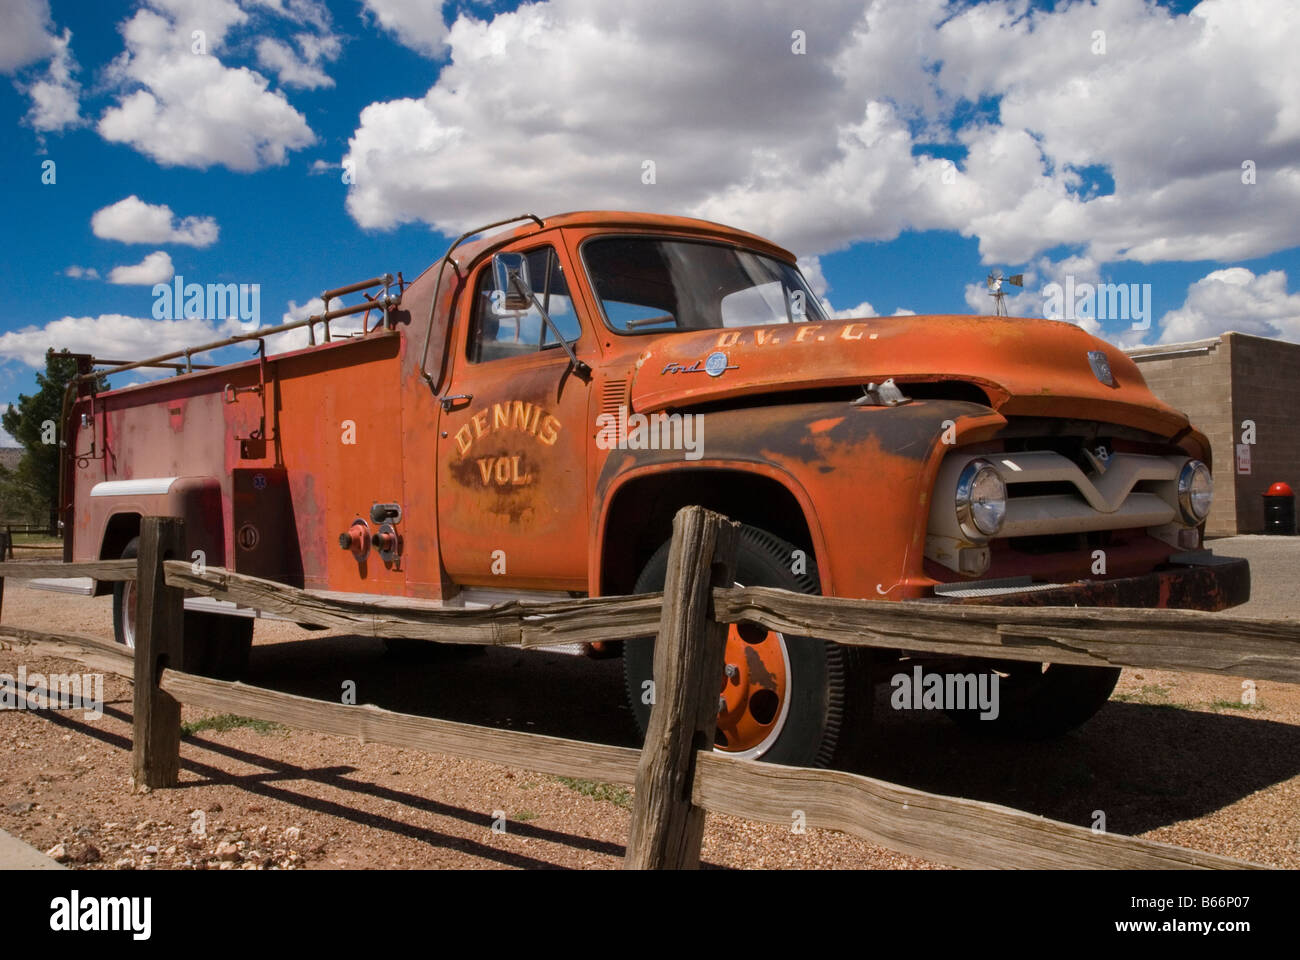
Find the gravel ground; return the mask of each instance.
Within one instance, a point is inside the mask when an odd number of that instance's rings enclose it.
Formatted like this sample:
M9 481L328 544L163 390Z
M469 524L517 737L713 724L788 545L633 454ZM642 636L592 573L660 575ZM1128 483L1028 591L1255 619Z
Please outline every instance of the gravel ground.
M628 825L627 792L488 764L279 728L203 729L183 740L181 787L142 795L129 792L131 684L108 675L104 716L91 720L78 711L0 713L0 828L73 865L90 869L619 867ZM861 772L938 793L982 799L1087 826L1104 812L1107 829L1284 867L1300 868L1300 686L1260 682L1255 705L1243 707L1240 679L1127 669L1110 704L1081 730L1052 743L1012 746L972 738L937 714L892 712L879 692L877 747ZM396 662L372 639L308 631L280 622L258 621L250 683L335 700L344 681L356 682L359 700L402 711L624 745L635 744L618 662L496 649L474 657L443 655L429 663ZM934 866L834 832L773 826L710 814L703 851L706 864L719 867L914 869ZM4 592L4 622L52 631L109 637L109 598L81 598L31 591L11 581ZM1291 593L1300 542L1235 537L1213 544L1217 552L1259 562L1250 616L1300 615ZM0 644L0 672L85 672L48 645ZM199 721L212 713L185 707L183 721Z

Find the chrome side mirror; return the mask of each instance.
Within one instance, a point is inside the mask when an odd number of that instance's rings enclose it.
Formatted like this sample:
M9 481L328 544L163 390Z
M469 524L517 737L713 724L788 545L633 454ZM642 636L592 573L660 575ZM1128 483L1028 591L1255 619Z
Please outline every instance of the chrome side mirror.
M526 255L520 253L496 253L492 259L494 282L493 306L508 311L527 310L533 306L533 294Z

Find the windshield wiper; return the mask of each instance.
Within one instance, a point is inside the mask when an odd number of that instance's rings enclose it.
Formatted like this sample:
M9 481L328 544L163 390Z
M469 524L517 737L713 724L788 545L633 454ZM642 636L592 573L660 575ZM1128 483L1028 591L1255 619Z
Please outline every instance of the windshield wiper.
M677 318L671 314L663 314L649 317L636 318L626 321L625 326L628 330L664 323L672 323L676 326Z

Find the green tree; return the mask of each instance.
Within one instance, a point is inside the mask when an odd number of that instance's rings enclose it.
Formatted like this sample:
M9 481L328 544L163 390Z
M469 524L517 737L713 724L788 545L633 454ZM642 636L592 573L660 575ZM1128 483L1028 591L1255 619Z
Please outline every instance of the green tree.
M62 406L65 387L77 374L77 357L66 350L57 353L51 349L46 352L45 371L37 373L38 391L31 396L20 395L17 403L0 417L0 425L25 449L22 458L12 471L0 466L0 519L24 519L33 522L45 522L53 516L58 496ZM98 389L107 389L107 383L101 379Z

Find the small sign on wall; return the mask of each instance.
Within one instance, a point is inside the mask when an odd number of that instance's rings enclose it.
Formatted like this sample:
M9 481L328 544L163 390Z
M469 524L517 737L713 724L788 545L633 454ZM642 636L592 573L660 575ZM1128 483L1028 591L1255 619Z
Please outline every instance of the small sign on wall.
M1251 444L1240 443L1236 445L1236 472L1240 475L1251 475L1252 471L1251 466Z

